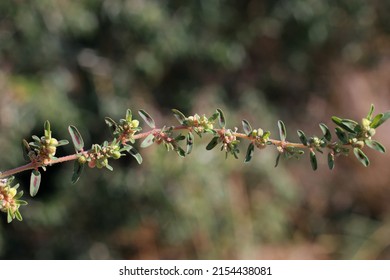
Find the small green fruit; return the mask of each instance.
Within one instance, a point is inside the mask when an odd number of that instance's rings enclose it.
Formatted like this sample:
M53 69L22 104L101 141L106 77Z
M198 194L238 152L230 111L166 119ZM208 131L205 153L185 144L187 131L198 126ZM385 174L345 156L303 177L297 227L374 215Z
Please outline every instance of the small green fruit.
M112 158L117 159L119 159L121 157L121 153L118 151L114 151L112 154Z
M58 146L58 140L54 138L51 138L49 144L52 146Z
M78 162L81 164L83 164L88 160L86 160L85 156L81 156L78 158Z
M137 128L139 125L139 121L137 120L132 120L131 123L131 127L133 128Z

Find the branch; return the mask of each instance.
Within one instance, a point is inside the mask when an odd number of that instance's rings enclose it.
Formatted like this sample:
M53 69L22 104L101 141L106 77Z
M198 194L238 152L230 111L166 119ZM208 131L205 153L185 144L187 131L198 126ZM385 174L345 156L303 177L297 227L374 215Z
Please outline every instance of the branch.
M69 144L67 140L53 139L49 121L44 122L44 136L40 137L32 135L33 142L23 141L24 158L30 163L0 173L0 211L7 213L7 219L9 223L14 219L23 220L18 208L28 203L19 199L24 192L16 192L18 185L11 187L15 175L28 170L32 170L30 184L30 195L35 196L38 192L41 180L40 168L44 170L52 165L70 161L74 161L74 169L72 179L74 184L78 181L85 166L92 168L106 168L112 171L113 169L109 164L109 159L117 159L126 156L126 152L135 158L140 165L143 161L142 156L133 146L137 140L142 140L140 147L145 148L155 143L162 145L169 151L174 150L181 158L191 153L194 143L194 133L201 137L207 134L213 137L206 147L207 150L211 150L219 144L227 157L231 155L237 158L240 151L239 143L244 140L249 142L244 162L248 162L252 159L255 148L263 149L270 146L276 147L277 153L275 167L279 164L280 158L300 158L307 149L309 156L312 169L317 170L317 152L323 154L325 149L328 154L328 167L333 170L335 163L335 157L342 155L348 155L351 149L358 160L366 167L370 164L368 157L362 152L365 145L384 154L385 150L382 144L372 139L376 132L377 128L390 118L390 111L373 116L374 106L371 105L368 115L359 123L353 120L336 117L332 117L332 121L336 124L335 133L337 137L334 141L328 126L322 123L319 126L323 135L307 137L301 129L297 131L301 144L287 141L287 131L285 125L282 121L278 121L279 139L270 138L270 131L265 131L261 128L253 129L249 122L245 120L242 121L243 132L238 132L237 127L233 130L226 127L226 119L221 109L217 109L210 117L195 115L186 117L183 113L176 109L172 110L180 125L156 128L153 118L142 109L138 112L141 117L151 129L141 133L142 129L139 125L139 121L133 118L131 110L127 110L126 117L117 122L106 116L105 123L112 129L113 139L102 144L93 144L90 149L84 151L84 141L79 131L72 125L68 128L76 153L59 158L55 157L57 147ZM218 121L219 128L213 128ZM181 145L185 141L185 148Z

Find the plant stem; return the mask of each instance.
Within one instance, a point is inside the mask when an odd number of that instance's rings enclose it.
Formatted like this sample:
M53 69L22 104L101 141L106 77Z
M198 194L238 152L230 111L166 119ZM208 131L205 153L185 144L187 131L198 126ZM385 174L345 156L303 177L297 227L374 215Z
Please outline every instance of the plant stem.
M69 161L77 160L79 155L77 154L73 154L65 156L55 159L51 160L46 164L40 162L36 163L31 162L25 165L12 169L0 173L0 179L6 178L11 176L25 171L40 168L38 167L48 166ZM276 146L280 146L284 148L289 147L304 149L311 149L311 146L306 146L300 143L296 143L271 139L267 140ZM155 128L154 129L141 133L134 135L135 140L144 138L151 134L156 134L160 133L163 129ZM238 138L246 139L250 141L254 141L254 138L242 133L234 132L233 131L233 135ZM191 130L194 128L187 126L182 125L173 127L173 131L182 130ZM214 129L218 133L222 133L227 129ZM85 154L89 151L84 151Z

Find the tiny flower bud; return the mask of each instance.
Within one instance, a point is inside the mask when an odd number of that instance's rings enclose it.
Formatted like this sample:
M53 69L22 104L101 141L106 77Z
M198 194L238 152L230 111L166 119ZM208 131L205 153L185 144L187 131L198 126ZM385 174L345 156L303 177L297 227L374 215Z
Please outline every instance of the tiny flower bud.
M78 160L79 163L83 164L87 161L85 155L84 157L83 155L79 157Z
M119 159L121 157L121 153L119 151L115 151L112 153L112 157L115 159Z
M49 144L52 146L57 146L58 144L58 140L54 138L51 138Z
M15 188L11 188L9 191L9 197L12 198L16 195L17 191Z
M139 121L137 120L132 120L131 125L131 127L136 128L139 126Z
M370 128L371 121L365 118L363 118L362 121L362 125L365 130L369 130Z

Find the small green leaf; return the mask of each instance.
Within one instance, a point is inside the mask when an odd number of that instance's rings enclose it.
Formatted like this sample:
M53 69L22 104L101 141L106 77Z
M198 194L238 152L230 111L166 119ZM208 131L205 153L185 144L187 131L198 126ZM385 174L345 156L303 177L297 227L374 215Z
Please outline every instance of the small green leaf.
M29 161L30 160L29 155L29 153L31 150L29 143L24 139L23 138L22 144L23 158L27 161Z
M143 110L139 110L138 112L139 114L142 118L150 127L154 129L155 127L155 123L153 119L147 112Z
M245 161L243 162L247 163L252 159L254 152L254 147L255 147L253 143L254 142L251 142L248 147L245 159Z
M328 127L323 123L320 123L319 125L323 133L324 137L327 141L331 141L332 140L332 136L330 131Z
M387 111L389 112L379 114L376 116L375 116L370 125L371 128L376 128L383 124L386 121L390 118L390 111Z
M250 124L247 120L243 119L245 120L242 120L242 123L243 129L246 135L250 135L251 134L253 130Z
M338 117L334 116L331 118L334 123L345 130L351 133L355 133L355 130L354 130L357 124L355 121L350 120L346 119L342 119Z
M383 116L377 124L376 127L379 127L381 125L390 118L390 111L386 112L383 114Z
M194 138L194 137L192 133L193 132L189 132L187 135L187 142L186 153L189 154L190 154L193 148Z
M314 171L317 170L317 159L314 151L311 150L310 153L310 160L311 166Z
M132 111L129 109L127 109L126 114L126 120L127 122L131 122L132 120Z
M184 114L180 111L176 109L172 109L172 111L175 117L179 122L182 126L186 120L186 118Z
M221 109L217 109L218 115L219 124L221 128L224 128L226 126L226 122L224 114L222 110Z
M17 220L19 221L23 221L23 219L21 213L20 214L19 209L17 209L14 213Z
M215 112L212 116L207 119L211 122L213 122L218 119L219 115L219 112Z
M299 137L302 144L306 146L307 146L308 141L306 136L302 130L298 130L297 133Z
M367 119L370 120L371 120L373 114L374 108L374 106L375 105L371 104L369 112L367 116Z
M279 153L276 159L275 166L274 165L275 169L278 165L280 160L280 158L282 154L280 153Z
M83 151L84 146L84 142L82 137L81 135L75 126L72 125L68 127L68 130L71 136L73 144L77 152Z
M114 129L115 130L117 129L118 125L113 119L109 117L105 117L105 122L109 127Z
M385 114L381 113L377 115L376 115L371 122L370 127L372 128L376 128L378 127L380 122L384 115Z
M328 166L330 170L333 170L335 165L335 158L333 153L331 152L329 152L328 155Z
M21 206L24 205L28 205L28 202L23 200L16 200L16 204L21 205Z
M358 148L354 148L353 151L356 157L365 167L369 166L370 162L368 158L361 149Z
M340 141L344 144L347 144L349 140L348 137L348 136L340 127L336 127L335 130L335 132Z
M44 124L44 131L45 139L46 139L50 140L51 138L50 122L47 119Z
M126 146L130 146L130 150L129 148L128 153L132 156L137 160L138 164L141 164L143 161L143 159L140 153L133 147L129 145Z
M105 168L109 170L109 171L113 171L113 167L107 163L105 166Z
M175 136L175 141L178 142L183 140L187 138L183 135L182 134L178 135L176 138Z
M78 160L75 160L74 164L73 173L71 181L72 184L76 184L78 181L81 175L84 168L85 164L80 163Z
M285 124L284 125L283 121L279 120L278 123L279 133L281 141L283 141L283 143L286 139L287 135Z
M7 211L7 222L10 223L12 222L13 218L12 213L11 215L11 211L9 208Z
M143 141L140 146L142 147L140 148L144 148L148 147L154 143L154 136L153 134L149 134Z
M69 144L69 141L67 140L61 140L59 141L58 142L57 147L67 145Z
M177 147L175 150L178 155L183 158L185 157L186 153L181 147Z
M219 137L217 136L213 138L206 147L206 150L211 150L217 145L219 141Z
M39 171L38 170L34 170L31 174L30 181L30 194L33 198L36 195L39 189L41 181L41 175Z
M372 149L376 150L382 153L385 153L386 151L385 147L380 143L374 140L366 139L365 142L366 145Z

